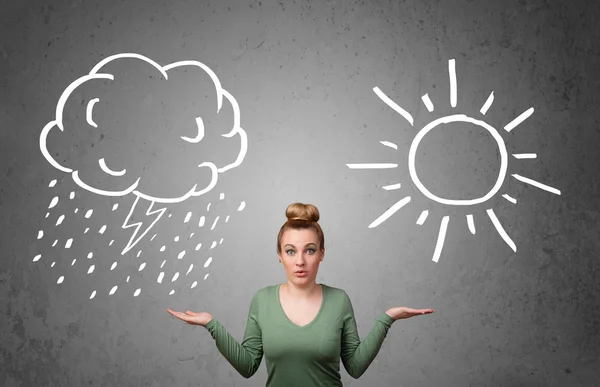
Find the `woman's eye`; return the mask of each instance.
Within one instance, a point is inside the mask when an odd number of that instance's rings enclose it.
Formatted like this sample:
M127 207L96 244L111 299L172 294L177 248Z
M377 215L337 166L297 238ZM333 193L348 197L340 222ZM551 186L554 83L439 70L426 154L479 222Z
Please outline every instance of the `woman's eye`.
M315 250L313 249L309 249L307 250L311 253L310 254L314 253Z
M289 250L285 252L289 255L293 255L294 251L293 250Z

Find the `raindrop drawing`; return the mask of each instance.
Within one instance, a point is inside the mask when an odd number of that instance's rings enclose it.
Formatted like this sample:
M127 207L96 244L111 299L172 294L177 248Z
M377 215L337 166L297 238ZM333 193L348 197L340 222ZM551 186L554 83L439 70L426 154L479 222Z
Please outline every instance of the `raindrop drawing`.
M248 143L247 135L240 122L240 110L236 99L224 88L215 73L205 64L192 60L179 61L163 66L142 55L133 53L122 53L107 57L94 66L90 72L72 82L59 97L54 118L43 127L39 139L39 144L41 152L50 165L59 171L69 175L75 184L84 190L99 196L116 197L132 196L132 203L124 219L119 220L121 228L128 231L128 240L120 252L124 255L133 249L163 217L169 204L181 203L190 198L205 195L216 187L221 174L241 165L247 153ZM203 182L198 182L196 176L184 182L184 189L173 188L168 195L155 193L149 182L159 181L161 174L172 174L171 169L163 166L173 161L169 159L160 160L155 164L163 167L159 170L150 166L136 171L129 168L124 159L111 156L117 152L108 149L92 163L93 172L102 174L102 180L85 173L90 165L84 165L76 158L61 157L51 144L50 137L68 140L69 132L85 130L104 139L113 128L106 127L102 114L103 101L101 95L86 99L82 97L80 89L94 87L100 84L114 86L116 90L127 90L126 87L117 88L122 78L109 70L112 62L134 63L147 69L149 65L154 73L150 78L166 83L175 71L196 71L199 77L208 79L211 96L216 103L216 113L226 111L222 107L226 104L232 113L226 133L219 135L235 146L236 154L233 159L226 162L204 160L193 164L198 175L206 176ZM196 147L206 143L211 128L204 118L198 115L189 123L192 133L178 133L179 128L164 128L165 133L178 137L174 140L177 146ZM75 104L86 111L82 127L71 128L67 119L74 114L67 109ZM59 196L54 196L48 208L52 209L59 205ZM94 214L94 209L81 209L85 212L84 219L90 219ZM212 232L218 224L220 217L216 215L210 224ZM98 234L104 234L109 226L105 224L96 229ZM54 225L60 226L66 217L62 213ZM189 223L192 213L188 211L182 223ZM143 214L141 220L133 221L133 214L138 213ZM113 285L108 293L112 295L117 291L118 285ZM72 190L69 195L70 200L80 196ZM65 248L70 248L74 238L66 240ZM203 214L199 221L200 228L207 220ZM184 249L179 251L178 259L182 259L186 253ZM44 237L44 230L38 230L37 239ZM49 183L49 188L56 187L57 179ZM37 254L33 260L38 262L44 254ZM242 211L246 203L242 201L237 211ZM91 265L87 274L93 273L95 265ZM219 199L223 200L226 193L219 193ZM116 260L109 269L114 270L117 265ZM112 204L112 211L117 210L118 204ZM148 152L153 150L140 148L140 152ZM133 295L137 297L141 293L139 288ZM132 157L138 151L129 150ZM65 277L61 275L59 283L64 282ZM95 298L95 289L89 299ZM145 267L144 263L139 268L140 272ZM138 131L142 136L143 126ZM158 281L162 282L162 271ZM164 245L159 251L166 251ZM83 233L90 231L88 226ZM160 189L170 188L164 185ZM172 281L178 278L178 272ZM175 242L180 241L177 235ZM97 147L103 147L101 142ZM208 213L211 204L207 208Z
M509 157L504 140L500 134L495 128L484 121L462 114L454 114L433 120L418 131L411 144L408 156L408 168L412 182L424 196L434 202L447 205L460 206L469 206L486 202L497 194L505 180L507 174ZM496 142L500 156L500 166L498 176L492 188L484 196L471 199L447 199L433 194L421 181L416 171L415 163L417 150L422 139L433 129L441 125L455 122L473 124L487 131ZM378 87L374 87L373 91L383 102L406 120L410 125L414 127L414 120L412 115L393 101ZM405 196L390 207L369 225L369 228L375 228L383 223L412 200L410 196ZM450 218L446 215L442 217L432 260L437 263L440 258L446 235ZM516 253L517 247L509 236L492 209L488 208L486 212L495 229L508 246ZM450 89L450 104L452 108L456 108L457 102L457 89L456 64L454 59L450 59L448 66ZM562 194L559 190L529 178L516 174L510 174L514 179L540 189L558 195ZM351 169L387 169L398 168L398 163L350 163L345 165ZM504 126L504 130L509 133L533 114L535 108L531 107ZM494 98L493 90L479 111L481 115L485 115L492 105ZM430 113L434 111L434 106L428 94L424 94L421 98L422 102ZM467 214L466 219L469 230L472 234L476 233L474 218L472 214ZM534 153L511 154L515 159L533 159L538 156ZM423 225L429 214L429 210L423 210L416 221L416 225ZM386 190L397 190L401 188L401 182L381 187ZM380 141L381 144L397 151L399 146L389 141ZM516 199L507 194L502 194L503 198L512 203L516 204Z

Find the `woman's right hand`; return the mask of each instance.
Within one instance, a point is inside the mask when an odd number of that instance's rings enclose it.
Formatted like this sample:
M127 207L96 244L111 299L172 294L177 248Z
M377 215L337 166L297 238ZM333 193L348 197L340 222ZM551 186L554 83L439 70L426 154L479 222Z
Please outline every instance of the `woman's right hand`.
M185 313L174 311L168 308L167 309L168 313L169 313L187 323L191 325L199 325L205 327L213 318L211 314L206 312L202 312L196 313L186 309Z

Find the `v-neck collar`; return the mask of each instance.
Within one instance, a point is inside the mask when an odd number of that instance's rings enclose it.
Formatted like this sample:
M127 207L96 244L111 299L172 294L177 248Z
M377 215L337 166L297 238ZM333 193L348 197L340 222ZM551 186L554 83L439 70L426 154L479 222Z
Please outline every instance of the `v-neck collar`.
M278 307L282 314L284 319L291 325L296 328L301 329L305 329L313 325L319 318L324 308L326 301L326 290L327 286L323 284L320 284L322 288L322 298L321 305L317 314L308 324L302 326L298 325L291 321L285 312L281 303L280 296L280 292L281 284L278 284L276 288L276 299Z

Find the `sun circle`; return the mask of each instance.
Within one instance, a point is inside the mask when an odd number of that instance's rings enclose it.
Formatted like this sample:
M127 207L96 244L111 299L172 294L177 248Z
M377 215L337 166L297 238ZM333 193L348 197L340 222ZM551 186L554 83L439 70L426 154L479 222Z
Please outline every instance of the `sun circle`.
M420 191L428 198L438 203L452 205L472 205L482 203L488 200L498 192L502 185L506 176L508 160L506 147L503 139L495 128L483 121L472 118L462 114L458 114L439 118L433 121L421 129L414 138L409 151L409 170L411 178ZM451 122L463 122L470 123L483 128L487 130L492 136L496 140L500 154L500 168L496 182L492 189L484 196L478 198L465 200L463 199L447 199L439 197L430 192L421 182L416 172L415 165L416 152L421 141L427 133L440 124L449 123Z

